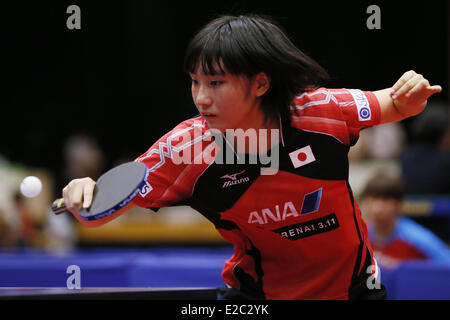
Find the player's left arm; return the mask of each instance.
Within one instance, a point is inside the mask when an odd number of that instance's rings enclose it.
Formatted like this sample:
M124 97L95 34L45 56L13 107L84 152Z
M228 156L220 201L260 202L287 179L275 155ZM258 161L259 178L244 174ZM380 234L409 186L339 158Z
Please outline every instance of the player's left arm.
M400 121L404 119L418 114L423 111L427 103L428 98L434 94L442 91L441 86L437 85L431 86L428 80L421 75L412 70L404 73L391 88L386 89L373 92L377 98L380 104L381 114L380 124Z

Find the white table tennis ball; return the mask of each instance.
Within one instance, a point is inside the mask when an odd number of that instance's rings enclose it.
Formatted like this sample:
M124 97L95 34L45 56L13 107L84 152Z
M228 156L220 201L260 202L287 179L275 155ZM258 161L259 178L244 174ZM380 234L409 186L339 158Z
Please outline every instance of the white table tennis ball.
M28 198L33 198L39 195L42 189L42 184L40 180L40 179L35 176L26 176L28 177L24 178L20 186L20 190L23 195Z

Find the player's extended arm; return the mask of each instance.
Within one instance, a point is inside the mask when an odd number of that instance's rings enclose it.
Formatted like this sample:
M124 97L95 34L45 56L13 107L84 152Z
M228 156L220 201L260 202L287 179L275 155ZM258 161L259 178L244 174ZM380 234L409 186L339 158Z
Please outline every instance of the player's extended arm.
M388 88L383 90L375 91L374 92L380 104L381 112L381 124L399 121L418 114L423 111L427 103L428 98L434 94L442 91L441 86L437 85L431 86L426 78L412 70L404 73L397 81L392 88Z

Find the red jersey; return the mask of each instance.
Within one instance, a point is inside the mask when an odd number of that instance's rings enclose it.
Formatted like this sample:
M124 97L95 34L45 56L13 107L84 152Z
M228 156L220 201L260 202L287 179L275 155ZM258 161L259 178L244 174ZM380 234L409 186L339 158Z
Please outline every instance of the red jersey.
M150 169L147 188L134 200L137 205L148 208L179 205L188 205L197 210L212 222L223 238L234 246L235 253L225 264L222 275L226 284L256 298L265 299L349 299L360 297L368 293L367 283L374 262L365 224L348 182L348 150L357 140L361 129L378 124L380 120L380 107L374 93L348 89L330 89L320 88L297 96L291 107L291 118L281 123L281 142L279 146L278 172L273 175L261 175L263 164L225 164L216 160L222 149L226 150L227 144L218 146L217 140L211 139L207 124L202 117L192 118L181 123L160 139L146 152L135 160L145 163ZM190 164L179 160L183 157L192 159Z

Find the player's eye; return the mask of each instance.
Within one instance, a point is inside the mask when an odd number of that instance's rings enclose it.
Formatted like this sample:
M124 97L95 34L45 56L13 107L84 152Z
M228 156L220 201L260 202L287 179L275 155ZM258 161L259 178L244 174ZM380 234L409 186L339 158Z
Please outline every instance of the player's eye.
M218 86L222 84L224 82L222 81L214 80L210 82L210 85L213 86Z
M191 84L193 85L197 85L198 83L198 81L194 79L191 79Z

